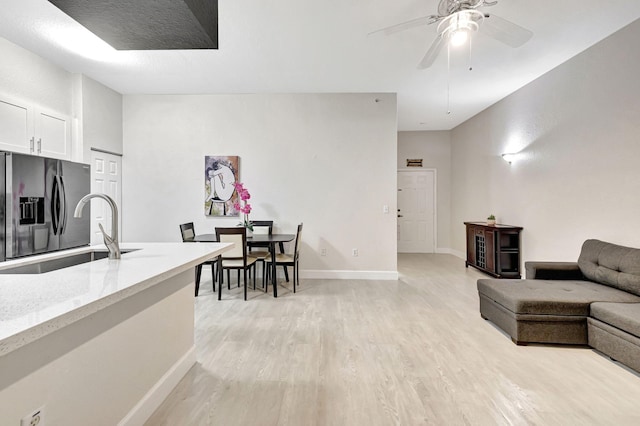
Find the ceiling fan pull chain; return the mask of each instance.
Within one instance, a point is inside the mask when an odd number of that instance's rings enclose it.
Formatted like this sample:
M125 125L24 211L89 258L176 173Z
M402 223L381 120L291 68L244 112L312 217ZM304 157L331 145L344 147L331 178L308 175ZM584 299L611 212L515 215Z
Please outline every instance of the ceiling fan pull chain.
M469 46L468 53L468 59L469 71L471 71L473 70L472 63L472 44L473 38L470 34L468 42Z
M450 107L450 82L451 78L450 67L450 44L451 43L447 42L447 110L446 114L449 115L451 114Z

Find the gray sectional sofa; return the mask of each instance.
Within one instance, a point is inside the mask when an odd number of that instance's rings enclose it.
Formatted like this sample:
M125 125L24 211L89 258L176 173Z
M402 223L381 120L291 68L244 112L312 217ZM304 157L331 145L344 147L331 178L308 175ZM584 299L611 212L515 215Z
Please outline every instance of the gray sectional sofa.
M477 283L480 300L480 312L482 317L491 321L506 332L516 344L539 343L588 345L640 372L640 249L625 247L597 240L586 240L583 245L578 262L525 262L526 280L496 279L480 279Z

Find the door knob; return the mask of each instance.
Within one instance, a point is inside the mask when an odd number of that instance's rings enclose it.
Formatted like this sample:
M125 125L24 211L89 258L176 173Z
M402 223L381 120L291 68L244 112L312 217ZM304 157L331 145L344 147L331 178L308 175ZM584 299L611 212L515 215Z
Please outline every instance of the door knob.
M403 217L403 215L397 215L398 219L399 218Z

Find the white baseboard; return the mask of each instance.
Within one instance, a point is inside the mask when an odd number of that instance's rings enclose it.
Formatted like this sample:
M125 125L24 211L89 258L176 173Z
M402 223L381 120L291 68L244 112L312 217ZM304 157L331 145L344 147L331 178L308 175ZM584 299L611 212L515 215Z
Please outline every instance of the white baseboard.
M131 410L118 424L118 426L141 426L146 422L196 362L195 346L192 346L163 376Z
M452 249L448 248L436 248L435 253L440 254L453 254L452 251Z
M444 254L450 254L455 256L464 260L466 259L466 254L463 252L454 249L448 248L437 248L435 253Z
M465 252L452 249L451 250L451 254L463 260L466 260L466 254Z
M300 277L303 279L349 279L372 280L397 280L399 276L397 271L364 271L342 270L300 270Z

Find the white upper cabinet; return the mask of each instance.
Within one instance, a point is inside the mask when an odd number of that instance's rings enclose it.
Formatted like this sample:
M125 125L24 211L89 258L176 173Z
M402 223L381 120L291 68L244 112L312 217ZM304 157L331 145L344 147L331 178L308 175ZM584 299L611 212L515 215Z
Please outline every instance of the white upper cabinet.
M0 98L0 149L4 150L29 154L33 152L34 130L32 109L19 102L6 98Z
M71 131L70 118L65 116L38 108L35 111L35 154L62 159L71 159Z
M31 154L63 159L71 159L71 122L70 117L40 107L29 103L15 100L0 96L0 150Z

